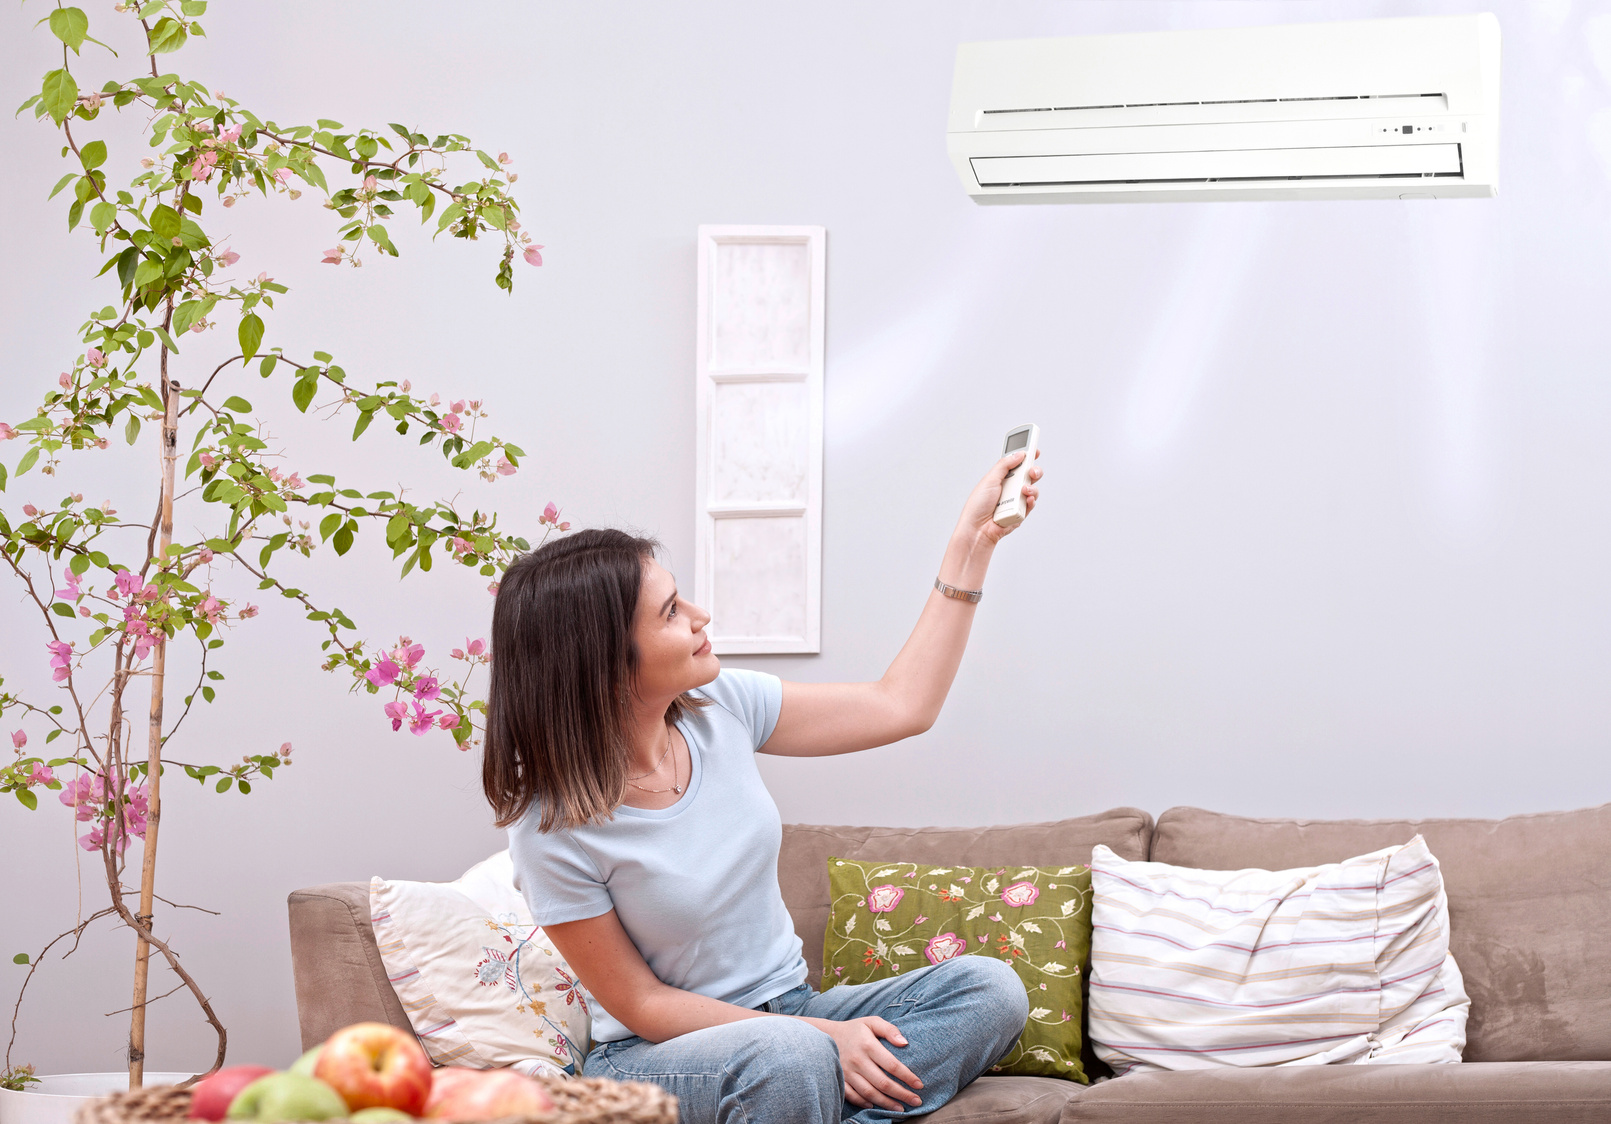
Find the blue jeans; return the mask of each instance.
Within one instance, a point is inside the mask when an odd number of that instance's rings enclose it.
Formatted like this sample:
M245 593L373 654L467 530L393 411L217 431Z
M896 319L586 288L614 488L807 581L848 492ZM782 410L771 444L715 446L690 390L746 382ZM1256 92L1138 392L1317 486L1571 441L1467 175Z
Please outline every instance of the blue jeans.
M1023 1030L1029 1012L1025 988L1009 964L981 956L964 956L883 981L834 987L819 995L807 984L780 995L759 1008L771 1013L844 1021L876 1015L898 1026L909 1045L883 1044L923 1082L921 1106L907 1109L859 1108L845 1101L837 1045L831 1037L805 1022L788 1018L747 1019L703 1029L655 1044L638 1037L600 1044L587 1055L585 1076L656 1083L679 1097L681 1124L867 1124L902 1119L936 1110L1009 1051Z

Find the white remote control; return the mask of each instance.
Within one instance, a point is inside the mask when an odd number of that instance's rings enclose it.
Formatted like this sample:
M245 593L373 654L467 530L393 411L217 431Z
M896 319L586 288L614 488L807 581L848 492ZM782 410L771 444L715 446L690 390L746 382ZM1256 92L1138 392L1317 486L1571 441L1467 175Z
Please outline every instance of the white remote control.
M992 520L1001 527L1014 527L1023 521L1029 511L1022 490L1028 481L1028 474L1037 456L1039 431L1034 423L1013 428L1006 436L1002 455L1006 456L1021 450L1025 453L1024 459L1007 475L998 504Z

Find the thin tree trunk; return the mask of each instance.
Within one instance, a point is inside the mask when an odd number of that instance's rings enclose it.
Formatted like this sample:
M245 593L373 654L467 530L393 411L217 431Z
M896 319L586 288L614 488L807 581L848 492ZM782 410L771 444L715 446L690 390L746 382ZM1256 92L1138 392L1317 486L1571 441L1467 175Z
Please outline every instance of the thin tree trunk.
M152 649L151 692L148 733L147 792L148 807L142 861L139 920L149 929L152 924L156 851L161 813L160 790L166 643L157 643ZM162 481L160 531L156 555L160 566L172 541L179 387L176 380L165 382L165 408L161 444ZM131 1090L143 1085L146 1010L150 945L142 935L137 944L129 1045L129 1080Z

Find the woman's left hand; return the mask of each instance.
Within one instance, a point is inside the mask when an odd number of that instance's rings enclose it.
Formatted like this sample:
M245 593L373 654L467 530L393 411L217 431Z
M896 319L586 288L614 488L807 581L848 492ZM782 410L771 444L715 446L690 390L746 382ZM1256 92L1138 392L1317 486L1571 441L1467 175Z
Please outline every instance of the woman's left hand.
M1002 497L1002 489L1007 476L1022 460L1025 454L1021 451L1000 458L970 494L964 506L958 529L972 531L992 544L998 542L1017 527L1002 527L994 522L993 515ZM1038 498L1038 482L1044 473L1040 468L1032 466L1028 472L1028 482L1023 487L1027 511L1032 513Z

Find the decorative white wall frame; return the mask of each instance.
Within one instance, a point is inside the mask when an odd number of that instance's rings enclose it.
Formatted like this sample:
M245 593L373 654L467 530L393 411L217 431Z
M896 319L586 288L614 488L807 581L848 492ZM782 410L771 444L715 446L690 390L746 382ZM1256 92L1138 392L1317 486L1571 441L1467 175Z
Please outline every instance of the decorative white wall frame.
M822 512L825 230L816 226L700 226L698 236L696 600L712 613L710 635L717 654L814 653L820 652L821 528Z

